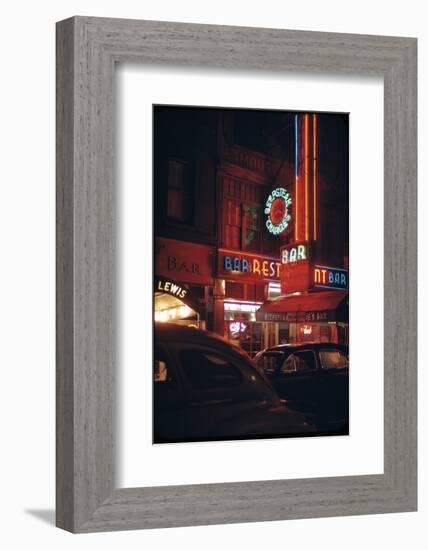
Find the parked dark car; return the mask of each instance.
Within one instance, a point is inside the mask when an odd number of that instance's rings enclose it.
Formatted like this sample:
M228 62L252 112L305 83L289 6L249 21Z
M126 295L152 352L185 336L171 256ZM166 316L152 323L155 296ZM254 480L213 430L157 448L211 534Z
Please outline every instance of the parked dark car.
M304 343L300 344L285 344L266 349L258 353L255 358L256 364L269 379L281 398L285 399L288 405L294 409L304 413L308 421L315 426L320 433L334 433L345 434L349 433L349 371L348 350L347 346L333 343Z
M220 338L197 329L157 322L155 326L154 368L154 443L296 436L314 434L314 428L310 426L301 413L291 410L282 403L272 386L247 355Z

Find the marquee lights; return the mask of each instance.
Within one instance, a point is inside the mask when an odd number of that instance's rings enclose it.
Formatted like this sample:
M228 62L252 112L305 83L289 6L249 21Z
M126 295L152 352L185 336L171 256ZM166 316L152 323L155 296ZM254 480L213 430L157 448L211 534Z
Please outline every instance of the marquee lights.
M224 309L225 311L236 312L248 312L252 313L257 311L260 307L262 303L235 303L225 302L224 305Z
M275 188L269 195L266 201L264 212L267 216L266 225L268 231L274 235L279 235L289 226L291 219L290 206L291 208L292 201L290 193L284 188Z
M195 313L190 307L185 305L163 310L155 311L154 315L155 321L160 322L166 322L173 321L179 319L184 319L190 316Z

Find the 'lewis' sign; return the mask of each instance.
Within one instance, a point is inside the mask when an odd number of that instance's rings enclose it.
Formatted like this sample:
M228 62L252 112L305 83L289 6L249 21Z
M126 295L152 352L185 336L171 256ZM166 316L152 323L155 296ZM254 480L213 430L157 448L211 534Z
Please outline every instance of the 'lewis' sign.
M184 299L188 293L188 289L183 287L174 281L166 280L158 278L155 287L155 291L158 292L172 295L180 299Z
M202 319L204 315L204 308L201 308L197 297L187 288L182 284L174 280L165 278L163 277L155 276L154 285L154 290L155 294L166 294L176 298L196 312L200 314Z

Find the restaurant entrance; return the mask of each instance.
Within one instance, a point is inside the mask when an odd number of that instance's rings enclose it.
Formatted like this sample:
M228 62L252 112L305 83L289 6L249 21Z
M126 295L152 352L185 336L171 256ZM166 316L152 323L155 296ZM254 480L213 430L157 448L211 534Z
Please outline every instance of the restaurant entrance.
M282 296L274 300L265 302L256 313L256 320L263 323L263 333L264 347L269 347L280 344L302 342L331 342L349 344L349 329L348 320L349 314L348 291L337 291L312 292L288 296Z

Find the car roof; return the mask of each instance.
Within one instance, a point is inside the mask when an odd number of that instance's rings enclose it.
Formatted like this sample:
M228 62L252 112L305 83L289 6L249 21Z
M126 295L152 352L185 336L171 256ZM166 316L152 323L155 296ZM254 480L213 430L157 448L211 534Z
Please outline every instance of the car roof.
M231 344L224 338L214 333L196 328L176 324L172 323L156 322L154 334L155 341L170 342L183 342L210 346L225 349L237 353L245 358L249 361L251 361L250 357L240 348Z
M295 342L297 343L282 344L264 349L263 352L276 351L280 351L284 352L307 349L310 350L332 348L346 350L347 346L343 344L339 344L332 342Z
M165 340L203 341L208 340L225 341L220 337L212 333L197 328L180 325L172 323L156 322L155 325L155 338Z

